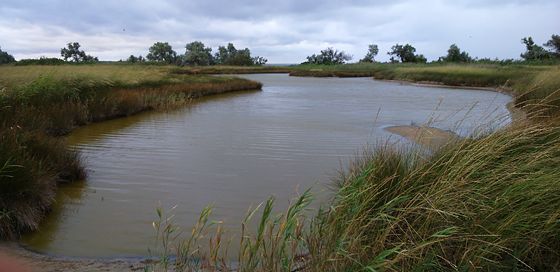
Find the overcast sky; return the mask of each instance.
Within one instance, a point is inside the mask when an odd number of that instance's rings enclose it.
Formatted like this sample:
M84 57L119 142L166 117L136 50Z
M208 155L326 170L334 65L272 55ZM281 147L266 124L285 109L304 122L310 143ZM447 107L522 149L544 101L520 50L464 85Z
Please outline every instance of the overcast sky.
M60 48L69 42L78 41L86 52L103 60L118 60L133 54L146 54L148 47L157 41L168 41L178 53L184 53L184 44L198 39L216 50L217 46L233 42L238 48L249 47L253 54L267 57L270 63L298 63L304 61L305 57L327 47L334 47L350 54L357 60L364 55L368 44L374 43L380 46L379 60L388 60L387 52L394 43L410 43L430 60L443 56L451 43L455 43L475 57L518 58L524 48L520 41L522 37L532 36L537 43L542 44L554 33L560 35L560 0L415 0L340 1L332 0L277 0L273 1L257 0L209 0L205 1L177 0L2 0L0 7L0 46L18 59L44 56L59 57Z

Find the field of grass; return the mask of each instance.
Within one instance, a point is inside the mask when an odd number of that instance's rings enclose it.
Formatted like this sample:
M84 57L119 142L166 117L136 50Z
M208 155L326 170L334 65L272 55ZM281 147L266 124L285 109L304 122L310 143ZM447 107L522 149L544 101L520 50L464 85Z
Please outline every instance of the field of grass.
M54 79L63 81L68 80L77 80L86 79L94 81L98 81L119 82L131 85L143 82L152 82L159 81L167 77L169 70L173 67L169 66L127 65L97 64L95 65L67 65L47 66L43 65L31 66L7 66L9 65L0 66L0 85L9 88L15 88L24 84L28 84L36 80L40 77L49 77Z
M0 238L15 238L23 231L35 230L52 203L58 183L78 180L84 178L84 172L78 155L66 149L63 140L55 136L65 135L76 127L103 120L131 115L142 111L154 109L167 109L183 105L197 97L233 91L261 89L261 83L230 77L218 77L199 75L184 75L171 73L171 67L154 66L112 65L62 65L58 66L0 66L0 165L2 169L0 176Z

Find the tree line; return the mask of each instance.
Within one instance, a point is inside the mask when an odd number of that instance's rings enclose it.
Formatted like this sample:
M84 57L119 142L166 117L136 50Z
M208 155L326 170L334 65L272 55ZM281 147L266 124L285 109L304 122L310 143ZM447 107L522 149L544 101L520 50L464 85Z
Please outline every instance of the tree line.
M182 55L177 53L168 42L156 42L148 50L146 57L130 55L125 61L131 63L156 63L197 66L220 65L245 66L256 65L264 65L267 61L266 57L252 56L249 48L237 49L231 42L224 46L219 46L216 53L212 54L212 49L200 41L195 41L185 45L185 51ZM525 61L535 61L560 60L560 35L552 35L550 39L541 46L535 43L532 37L525 37L521 41L527 49L519 56ZM20 64L45 64L50 65L68 63L92 63L99 62L98 58L87 54L80 49L81 45L77 42L71 42L59 51L62 59L42 57L38 59L24 59L16 62ZM427 59L424 55L416 53L416 48L408 43L403 45L396 43L387 53L390 57L390 63L426 63ZM347 63L353 57L343 51L339 51L333 48L326 48L319 53L308 56L303 64L335 65ZM515 60L497 60L472 58L467 52L461 50L456 44L452 44L449 48L446 55L439 58L436 62L466 63L471 62L500 62L504 63L515 62ZM369 44L366 55L358 62L365 63L371 63L376 62L376 58L379 52L379 47L375 44ZM15 58L0 48L0 64L15 63Z
M131 63L154 63L184 65L200 66L213 65L225 65L240 66L263 65L267 62L266 58L258 56L252 56L250 48L238 49L232 43L228 43L227 46L219 46L216 53L212 55L212 48L205 46L201 41L194 41L185 45L185 54L177 54L169 43L165 42L156 42L148 49L148 53L145 57L130 55L125 61ZM99 61L98 58L87 54L81 48L80 42L71 42L59 51L62 58L52 58L42 57L38 59L23 59L17 62L18 64L27 65L31 64L48 65L54 65L66 63L94 63ZM0 48L0 64L16 63L15 58Z
M522 38L521 42L526 45L526 51L519 56L524 60L530 61L560 60L560 35L552 35L550 40L540 46L536 44L531 37ZM427 63L426 57L421 54L416 54L416 48L408 43L403 45L397 43L390 48L392 49L386 53L390 56L390 63ZM326 49L321 50L319 54L315 54L308 56L303 64L333 65L346 63L353 58L343 51L339 51L330 47ZM472 58L467 52L461 50L456 44L452 44L449 48L446 55L439 58L436 62L450 62L457 63L480 62L493 62L496 60ZM375 59L379 52L379 47L375 44L369 44L366 55L358 61L361 63L372 63L377 61ZM512 62L515 60L509 60Z
M208 47L201 41L195 41L185 45L185 54L178 55L167 42L157 42L149 48L149 52L145 58L141 55L137 57L132 54L126 61L131 63L144 62L148 61L153 62L172 64L197 66L220 65L248 66L255 65L264 65L268 60L259 56L253 57L249 48L237 49L231 42L226 46L219 46L216 53L212 55L212 48Z

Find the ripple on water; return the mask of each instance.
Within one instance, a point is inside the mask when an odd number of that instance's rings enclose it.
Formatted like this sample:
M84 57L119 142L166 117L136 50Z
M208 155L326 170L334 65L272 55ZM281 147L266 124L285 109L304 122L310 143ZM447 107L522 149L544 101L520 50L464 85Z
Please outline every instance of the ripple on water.
M269 74L244 76L264 83L263 91L229 94L202 99L190 106L178 111L147 113L90 125L76 130L67 140L86 160L89 176L85 183L72 185L61 190L55 210L38 232L25 239L33 249L53 254L77 256L144 256L154 237L151 222L155 217L155 208L161 204L164 208L178 205L175 216L183 226L191 226L205 205L212 204L216 207L215 218L225 219L227 227L237 230L246 210L273 194L277 199L277 206L283 209L291 198L312 185L321 197L325 195L324 186L336 172L366 144L386 141L390 134L383 130L385 126L419 124L435 118L433 126L444 129L467 130L493 119L506 116L500 125L509 121L505 105L511 100L508 96L487 91L429 88L377 81L368 78L336 79L300 78Z

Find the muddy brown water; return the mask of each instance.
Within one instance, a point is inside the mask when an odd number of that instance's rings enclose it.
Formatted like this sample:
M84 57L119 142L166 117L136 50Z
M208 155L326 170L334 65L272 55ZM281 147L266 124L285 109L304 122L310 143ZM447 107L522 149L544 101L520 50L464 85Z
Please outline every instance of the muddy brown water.
M46 254L83 257L123 257L146 256L154 238L152 223L156 218L155 208L177 206L174 212L177 223L185 227L192 226L203 208L211 203L215 208L213 218L224 220L226 227L235 233L248 208L275 195L277 208L284 209L292 198L311 186L321 203L332 193L326 188L334 175L366 145L391 140L402 141L401 137L389 134L383 128L394 125L420 124L430 121L433 126L466 135L482 124L492 130L511 121L506 106L512 97L497 92L426 87L373 80L369 78L302 78L279 74L260 74L242 76L264 83L263 91L233 93L200 99L183 109L167 112L152 112L90 125L78 129L68 137L69 144L83 155L89 174L87 180L62 187L53 211L38 231L24 238L22 243L29 248Z

